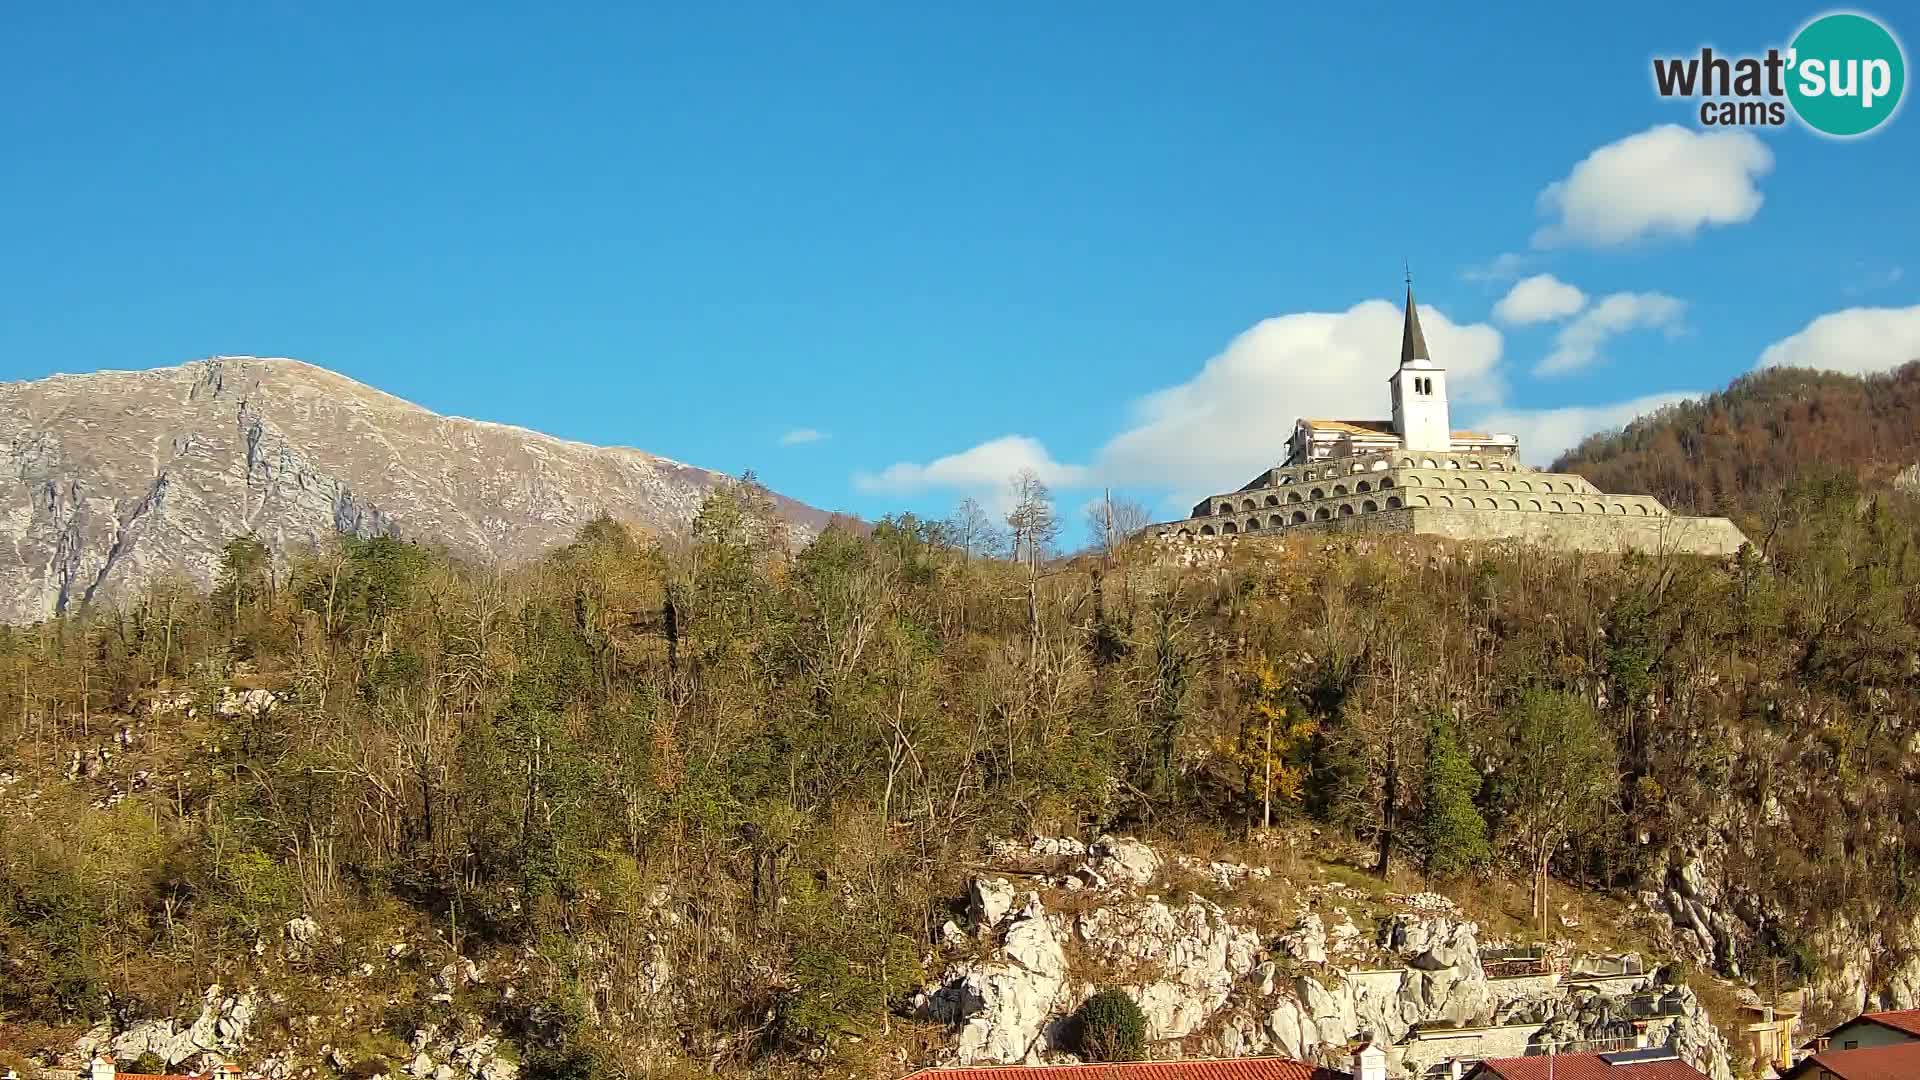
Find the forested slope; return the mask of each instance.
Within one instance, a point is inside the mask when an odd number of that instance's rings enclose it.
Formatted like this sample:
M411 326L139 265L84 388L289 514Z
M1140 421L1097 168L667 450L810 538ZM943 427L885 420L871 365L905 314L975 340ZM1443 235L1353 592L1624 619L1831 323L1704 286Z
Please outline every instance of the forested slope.
M1747 525L1765 524L1779 508L1778 492L1809 473L1845 475L1873 485L1920 462L1920 361L1887 373L1863 377L1804 369L1774 368L1743 376L1721 392L1668 407L1628 424L1623 430L1591 436L1555 462L1552 469L1582 474L1606 491L1657 496L1678 512L1734 516Z
M887 521L867 536L832 530L794 557L762 495L738 487L710 498L690 543L643 541L605 521L542 563L503 575L392 539L351 540L276 577L257 545L235 541L213 594L159 588L128 607L0 631L0 1026L22 1045L51 1046L100 1019L174 1014L209 984L263 980L257 959L296 916L317 915L334 943L300 948L307 996L288 988L270 1020L290 1041L340 1004L335 985L406 926L516 975L511 997L389 990L359 1017L406 1034L428 1010L472 1006L514 1034L533 1075L617 1075L618 1063L681 1054L721 1070L867 1053L915 1027L900 1010L987 837L1125 830L1164 838L1240 836L1264 814L1350 834L1389 858L1388 872L1474 892L1545 857L1559 878L1626 897L1656 893L1681 874L1707 914L1696 929L1668 921L1666 946L1731 975L1778 956L1834 1010L1908 997L1920 931L1920 563L1912 503L1832 482L1794 487L1769 561L1623 560L1425 541L1241 548L1217 567L1175 568L1145 550L1049 570L966 557L931 522ZM368 1076L405 1055L387 1040L338 1050L336 1067ZM222 707L248 686L278 695L272 707Z

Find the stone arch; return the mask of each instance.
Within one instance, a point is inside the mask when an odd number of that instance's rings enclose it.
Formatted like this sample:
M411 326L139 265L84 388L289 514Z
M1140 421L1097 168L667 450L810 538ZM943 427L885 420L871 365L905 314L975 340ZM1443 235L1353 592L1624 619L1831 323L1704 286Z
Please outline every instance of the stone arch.
M1580 502L1574 501L1569 504L1570 511L1578 514L1586 512L1586 507Z
M1395 483L1392 476L1383 476L1380 480L1378 485L1379 489L1383 490L1394 487Z
M1295 511L1292 515L1291 524L1305 524L1308 520L1307 514L1303 511Z
M1230 502L1223 502L1219 504L1218 513L1224 515L1231 514L1234 508Z
M1509 498L1502 501L1501 505L1503 509L1515 511L1520 509L1518 502L1513 499Z
M1608 508L1609 512L1622 515L1626 514L1627 510L1625 504L1616 502L1611 504Z
M1314 520L1319 521L1329 520L1331 516L1329 510L1325 507L1319 507L1314 512Z
M1451 498L1444 495L1437 497L1438 505L1442 508L1452 508L1454 504Z
M1231 521L1224 521L1221 525L1221 530L1223 535L1233 535L1238 532L1238 528L1235 522Z
M1268 522L1269 527L1276 528L1284 527L1285 524L1284 515L1277 513L1269 515Z
M1203 536L1211 536L1216 535L1216 530L1212 524L1206 524L1201 526L1200 533Z
M1370 467L1371 471L1383 471L1389 467L1389 461L1384 457L1379 457L1374 460Z
M1386 500L1386 508L1390 510L1398 509L1402 508L1403 504L1401 498L1397 496L1389 496Z
M1411 505L1418 506L1432 506L1431 500L1423 494L1411 495Z
M1355 511L1352 503L1342 503L1339 508L1339 516L1344 517L1354 516Z
M1467 487L1466 479L1459 477L1455 477L1451 479L1450 486L1459 489L1463 489Z
M1538 512L1542 510L1542 506L1539 500L1529 500L1529 510Z
M1264 505L1271 507L1279 505L1279 499L1277 494L1269 493L1264 498Z
M1428 469L1436 469L1438 466L1434 459L1428 458L1421 459L1420 467Z
M1260 530L1262 527L1261 519L1256 515L1247 519L1245 526L1246 531L1251 532Z
M1348 487L1344 484L1335 484L1332 489L1332 493L1336 496L1343 496L1348 494Z
M1377 512L1379 506L1371 499L1363 501L1360 512L1367 513Z
M1502 479L1497 481L1496 480L1497 489L1504 491L1512 491L1512 486L1509 481Z
M1400 466L1408 468L1414 467L1414 459L1407 457L1402 457L1399 461Z
M1485 478L1477 478L1474 483L1477 488L1482 490L1486 490L1490 489L1490 484Z
M1560 501L1554 500L1549 503L1549 507L1552 512L1564 512L1564 506Z
M1483 470L1483 463L1477 458L1469 458L1466 464L1466 468L1470 470Z
M1527 481L1522 480L1514 482L1519 490L1531 492L1533 489L1531 483Z
M1325 493L1323 489L1319 488L1314 488L1311 492L1309 497L1314 500L1318 500L1325 497Z
M1424 482L1421 477L1416 474L1409 474L1405 479L1406 486L1423 486Z
M1476 509L1478 508L1473 498L1463 496L1459 501L1460 507L1466 509Z
M1250 511L1256 508L1255 500L1251 498L1243 499L1241 510Z
M1443 461L1443 468L1450 470L1458 470L1460 466L1458 461L1450 458Z
M1356 483L1355 487L1356 493L1366 493L1372 490L1372 486L1368 480L1361 480Z
M1635 503L1635 509L1638 514L1645 517L1648 513L1647 506L1643 503Z
M1294 490L1287 493L1286 500L1289 504L1302 502L1302 497L1298 491Z
M1281 485L1288 485L1293 483L1293 476L1290 474L1283 474L1278 478L1277 483Z
M1349 473L1359 473L1365 471L1367 466L1357 460L1350 464Z
M1182 528L1178 533L1178 538L1184 541L1193 539L1194 533L1189 529Z
M1500 462L1496 461L1488 463L1488 468L1494 471L1506 471L1506 466Z

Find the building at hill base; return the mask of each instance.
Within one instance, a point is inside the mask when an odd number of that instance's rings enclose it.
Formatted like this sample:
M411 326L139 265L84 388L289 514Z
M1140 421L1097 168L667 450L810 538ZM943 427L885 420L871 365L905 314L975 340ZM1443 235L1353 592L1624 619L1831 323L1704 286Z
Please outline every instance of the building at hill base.
M1148 526L1144 534L1171 541L1326 532L1388 532L1436 535L1458 540L1512 540L1560 550L1728 555L1738 551L1747 538L1728 518L1675 515L1655 497L1606 494L1578 475L1537 471L1520 461L1518 436L1451 429L1445 371L1430 358L1409 285L1399 366L1389 380L1393 418L1381 420L1297 419L1283 463L1265 471L1235 491L1211 496L1197 503L1187 519Z

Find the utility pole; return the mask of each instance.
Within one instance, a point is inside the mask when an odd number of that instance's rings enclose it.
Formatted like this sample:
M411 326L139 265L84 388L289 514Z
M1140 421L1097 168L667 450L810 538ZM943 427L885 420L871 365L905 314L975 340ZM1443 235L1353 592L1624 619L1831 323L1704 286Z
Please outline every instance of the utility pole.
M1107 565L1111 566L1113 550L1115 545L1115 531L1110 487L1104 489L1104 545Z

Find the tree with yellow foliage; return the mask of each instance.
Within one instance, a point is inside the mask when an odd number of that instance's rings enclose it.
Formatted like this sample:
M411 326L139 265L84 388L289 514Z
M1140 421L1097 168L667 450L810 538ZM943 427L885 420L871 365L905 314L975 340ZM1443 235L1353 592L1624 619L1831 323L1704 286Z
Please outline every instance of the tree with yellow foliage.
M1242 770L1248 799L1259 797L1262 807L1262 827L1271 827L1274 799L1297 803L1305 776L1304 756L1317 725L1313 719L1289 707L1290 691L1265 654L1254 658L1246 675L1250 709L1235 738L1221 741L1216 753Z

